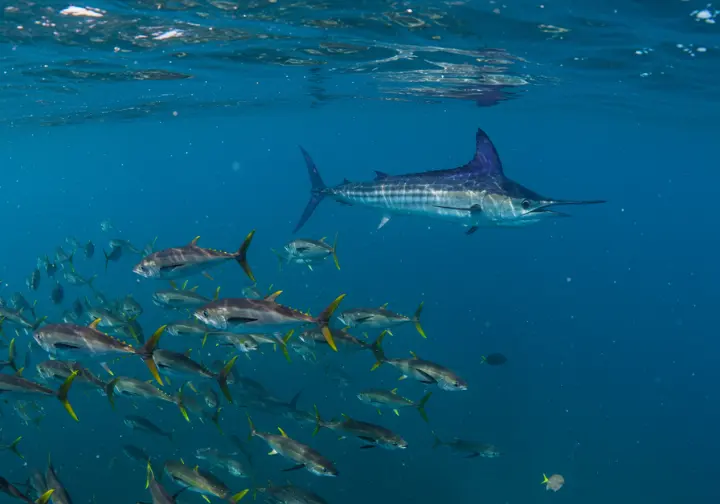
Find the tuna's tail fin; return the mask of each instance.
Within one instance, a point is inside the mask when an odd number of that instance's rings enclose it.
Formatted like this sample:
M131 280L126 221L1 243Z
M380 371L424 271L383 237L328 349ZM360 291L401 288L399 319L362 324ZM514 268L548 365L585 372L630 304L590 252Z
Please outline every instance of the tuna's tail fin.
M143 346L136 350L136 353L142 358L155 380L162 386L163 382L161 378L156 364L153 358L153 354L158 344L160 337L168 326L163 324L151 337Z
M239 248L236 254L236 260L243 269L247 276L254 282L257 282L247 260L247 252L250 245L255 232L253 229L246 237L242 244Z
M429 424L429 420L425 409L425 404L426 406L427 402L431 396L432 392L428 392L419 402L416 406L416 408L424 421Z
M416 329L423 338L427 338L423 328L420 322L420 317L424 306L424 302L421 302L416 311L412 319Z
M73 382L78 375L78 371L76 370L69 376L59 388L57 392L57 396L59 400L63 405L68 414L76 421L79 421L77 416L74 411L68 399L68 394Z
M377 362L375 364L371 369L372 372L383 364L387 359L381 345L382 345L382 341L388 332L387 330L384 330L372 344L371 349L376 358Z
M226 364L217 376L217 380L220 388L222 392L225 396L229 403L234 403L228 386L228 378L231 373L238 356L236 355Z
M336 352L338 351L329 326L330 319L342 300L347 294L341 294L321 313L317 319L317 322L329 346Z
M338 261L337 250L338 234L336 233L335 239L331 250L334 262L338 270L340 270L339 259Z
M319 432L321 428L326 427L326 423L325 423L320 415L317 405L314 405L315 419L316 423L315 428L312 435L314 436Z
M313 160L307 152L301 146L300 148L306 164L311 184L311 196L300 219L294 229L293 233L297 232L306 222L311 216L316 208L325 196L324 191L326 187Z
M24 457L21 453L18 448L19 443L22 439L22 437L17 437L13 442L6 446L3 446L2 449L11 451L18 457L22 459L24 459Z

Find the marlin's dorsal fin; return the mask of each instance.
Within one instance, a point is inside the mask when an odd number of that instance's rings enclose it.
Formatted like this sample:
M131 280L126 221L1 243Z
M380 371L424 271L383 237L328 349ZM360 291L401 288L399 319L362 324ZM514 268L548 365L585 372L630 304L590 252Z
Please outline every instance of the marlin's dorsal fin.
M376 181L383 180L389 177L390 176L386 173L381 171L375 170L374 170L376 175L375 180Z
M197 243L200 237L201 236L196 236L190 243L191 246L195 246Z
M495 175L503 175L503 169L501 161L497 152L493 144L486 133L482 129L478 129L476 135L476 150L473 159L467 164L463 168L478 174L490 176Z

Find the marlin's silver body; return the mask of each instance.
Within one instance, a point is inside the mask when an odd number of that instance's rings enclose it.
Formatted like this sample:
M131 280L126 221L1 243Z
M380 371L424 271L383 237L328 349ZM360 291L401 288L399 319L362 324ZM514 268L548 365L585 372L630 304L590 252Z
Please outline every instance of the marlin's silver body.
M482 130L477 130L475 155L469 163L458 168L398 175L390 175L378 171L375 180L363 182L346 181L335 187L325 186L314 163L308 153L302 148L312 186L311 199L295 229L299 230L309 218L322 199L328 197L347 205L369 207L382 211L381 227L387 222L392 214L416 215L458 222L470 228L468 235L482 226L522 226L535 223L547 217L567 215L549 209L557 205L602 203L598 200L588 201L558 200L544 197L505 177L498 153L489 138Z

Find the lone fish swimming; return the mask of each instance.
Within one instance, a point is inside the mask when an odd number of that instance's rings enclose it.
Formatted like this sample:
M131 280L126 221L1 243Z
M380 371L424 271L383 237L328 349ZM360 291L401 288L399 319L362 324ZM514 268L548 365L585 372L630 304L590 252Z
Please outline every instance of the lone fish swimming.
M497 151L486 133L479 128L476 135L476 148L474 157L470 162L457 168L397 175L376 171L376 177L373 181L357 182L345 181L337 186L329 187L325 185L312 158L301 146L311 183L311 198L294 230L298 231L307 221L323 198L329 197L343 204L374 208L384 212L378 229L384 226L393 214L409 214L459 222L469 228L466 234L473 234L480 226L525 226L552 217L566 217L570 215L552 209L560 205L582 205L604 203L604 200L562 200L545 197L506 177Z

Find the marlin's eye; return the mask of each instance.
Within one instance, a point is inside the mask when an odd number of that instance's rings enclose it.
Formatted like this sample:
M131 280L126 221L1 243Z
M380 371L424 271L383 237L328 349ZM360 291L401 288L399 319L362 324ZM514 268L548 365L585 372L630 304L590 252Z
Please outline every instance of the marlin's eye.
M524 210L528 210L530 208L531 204L532 203L528 200L526 199L521 202L521 205Z

